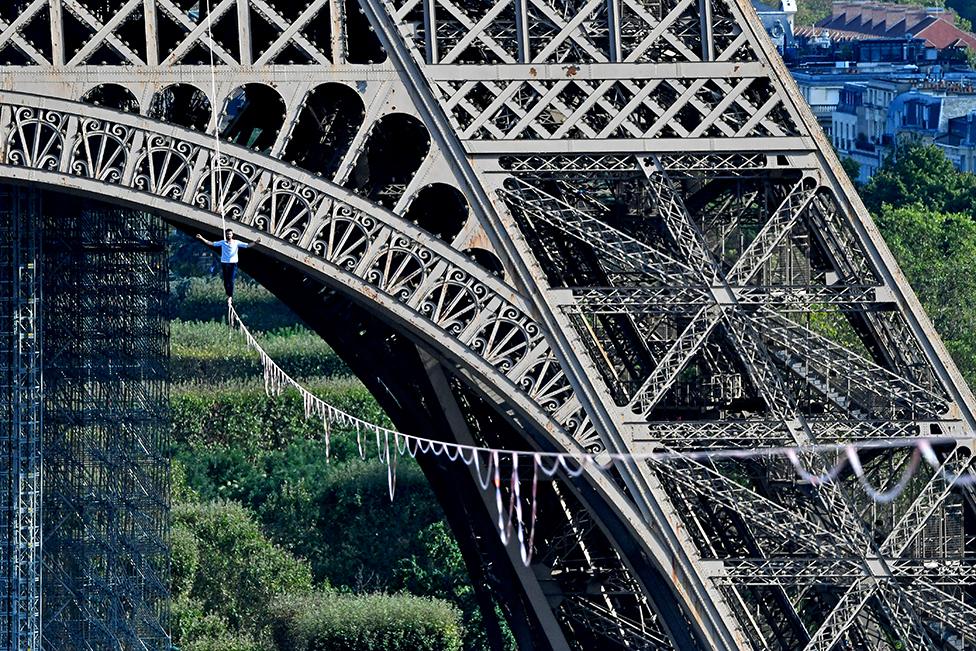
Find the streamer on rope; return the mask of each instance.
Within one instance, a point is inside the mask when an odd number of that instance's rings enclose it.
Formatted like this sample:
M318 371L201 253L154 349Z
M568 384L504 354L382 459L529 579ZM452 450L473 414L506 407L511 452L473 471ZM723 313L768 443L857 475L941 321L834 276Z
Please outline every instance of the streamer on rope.
M290 387L302 396L305 417L318 419L322 425L327 459L331 449L330 441L335 427L354 429L360 458L367 459L364 437L373 435L379 461L386 465L390 500L395 496L398 458L408 455L415 458L420 454L443 457L453 462L459 461L468 466L483 491L494 490L498 532L503 544L516 540L523 563L528 566L532 560L537 516L537 489L540 478L551 479L561 472L571 478L579 477L588 468L604 470L619 462L645 461L650 463L785 458L791 463L800 478L815 487L836 481L848 466L868 496L878 503L890 503L902 493L924 460L950 485L976 486L976 475L954 473L939 460L932 446L956 443L955 439L943 438L900 439L790 447L712 450L685 452L667 450L638 453L610 453L520 451L446 442L404 433L363 420L329 404L313 394L284 371L267 353L245 325L233 305L228 305L228 322L231 329L240 333L248 346L258 354L263 371L264 391L270 396L277 396ZM881 451L893 449L912 449L911 457L897 483L886 491L878 490L869 482L858 451ZM839 460L825 472L818 475L810 473L801 461L802 455L835 454ZM523 470L527 467L526 460L531 462L531 488L526 500L522 499ZM503 467L511 469L508 481L503 481ZM508 483L507 505L503 494L503 486ZM528 508L527 522L523 506Z

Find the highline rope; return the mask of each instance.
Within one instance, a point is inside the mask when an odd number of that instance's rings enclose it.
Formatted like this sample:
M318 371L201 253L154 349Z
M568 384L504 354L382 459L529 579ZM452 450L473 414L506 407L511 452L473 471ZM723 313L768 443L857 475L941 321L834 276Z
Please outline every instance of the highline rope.
M561 472L575 479L588 469L607 470L617 463L644 462L653 464L772 458L786 458L800 478L816 487L837 481L846 468L850 468L867 495L878 503L891 503L902 493L924 460L948 483L963 486L976 485L976 475L955 473L939 460L933 447L956 443L956 439L932 437L878 440L804 446L739 449L719 449L682 452L667 450L631 453L571 451L555 452L504 449L447 442L397 431L359 418L325 402L289 375L271 358L246 326L232 304L228 307L228 323L259 356L263 371L264 391L270 396L279 395L288 388L296 390L302 398L306 418L316 417L322 424L327 457L330 452L330 441L334 427L354 430L360 456L365 459L368 438L375 440L377 458L386 466L390 500L395 496L397 461L405 454L415 458L420 454L441 457L453 462L461 462L471 468L481 490L494 490L498 529L503 545L513 539L517 541L522 561L527 565L531 562L535 534L537 486L540 479L551 479ZM911 456L899 480L887 490L879 490L868 481L859 452L910 449ZM803 464L802 456L832 454L839 458L824 474L811 474ZM531 487L525 501L522 492L523 478L531 478ZM503 466L510 470L508 481L502 479ZM506 483L508 487L507 504L502 489Z

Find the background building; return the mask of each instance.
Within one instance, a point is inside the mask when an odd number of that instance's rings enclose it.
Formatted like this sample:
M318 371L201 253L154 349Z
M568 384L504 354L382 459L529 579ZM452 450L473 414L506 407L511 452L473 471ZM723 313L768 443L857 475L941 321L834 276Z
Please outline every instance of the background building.
M973 170L971 114L976 108L976 73L969 64L968 49L976 53L976 35L964 30L957 14L950 9L871 2L834 2L830 16L813 25L796 25L793 0L788 0L775 10L759 4L756 9L787 62L803 96L839 154L859 163L859 181L866 182L878 169L895 146L907 140L933 143L943 148L960 169Z

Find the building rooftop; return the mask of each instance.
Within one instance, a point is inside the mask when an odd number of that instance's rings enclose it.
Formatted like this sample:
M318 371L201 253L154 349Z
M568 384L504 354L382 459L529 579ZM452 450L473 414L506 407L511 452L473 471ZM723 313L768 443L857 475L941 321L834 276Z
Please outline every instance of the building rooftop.
M829 31L831 37L844 40L900 37L908 35L924 39L929 46L939 49L967 46L976 49L976 35L961 29L957 24L957 14L952 10L935 7L925 7L862 1L843 1L833 3L831 16L817 23L816 28Z

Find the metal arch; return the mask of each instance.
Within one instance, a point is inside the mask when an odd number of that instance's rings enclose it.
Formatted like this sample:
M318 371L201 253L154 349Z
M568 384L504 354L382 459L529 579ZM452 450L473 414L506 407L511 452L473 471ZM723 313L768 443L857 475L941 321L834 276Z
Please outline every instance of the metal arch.
M504 375L509 388L539 400L539 421L552 423L545 430L568 425L576 414L568 401L557 398L565 393L559 381L549 381L545 393L533 394L532 369L548 357L548 347L523 298L515 290L473 264L467 257L396 215L364 200L350 191L251 151L224 145L216 173L222 177L227 219L252 232L271 235L281 246L302 251L305 265L319 261L381 291L362 292L378 300L388 297L410 312L410 323L432 323L441 334L458 341ZM212 142L207 136L125 114L71 103L0 92L0 135L4 140L1 178L30 182L34 181L90 192L136 205L151 204L213 229L221 220L212 210L218 200L210 194L207 168L213 155ZM506 325L504 339L497 339L497 321Z
M218 112L227 93L246 80L276 85L286 103L286 122L270 154L279 158L312 81L352 84L365 100L367 114L332 186L252 153L233 153L224 173L232 194L243 188L274 203L274 211L262 210L262 200L229 197L245 226L299 239L272 247L280 259L317 261L307 251L319 241L309 224L336 219L327 211L376 118L393 111L419 116L437 143L395 208L410 205L409 190L431 180L461 186L473 213L455 249L486 242L502 260L510 281L486 283L503 298L475 310L492 329L485 346L476 350L465 279L448 286L430 311L418 319L419 294L438 285L460 256L436 241L370 250L383 264L362 263L340 279L328 265L309 271L369 300L399 328L441 343L470 380L497 403L512 402L525 420L548 425L558 447L576 444L631 450L671 446L684 450L794 442L798 433L821 440L963 432L974 428L973 399L844 176L746 0L487 0L360 0L389 57L372 65L349 62L357 37L342 0L315 0L293 17L264 0L214 0L215 22L231 21L237 32L237 49L213 42L203 24L169 0L117 0L118 12L105 17L88 0L16 0L21 12L0 22L0 55L19 52L24 65L3 67L4 83L43 97L78 97L94 82L123 84L133 91L145 111L156 89L175 82L196 83ZM923 647L933 630L963 631L972 607L945 591L946 576L905 574L902 553L917 541L948 497L930 481L884 533L898 540L879 549L881 572L859 561L855 581L828 562L782 561L781 549L798 545L797 535L766 517L771 510L793 513L797 531L820 525L822 515L784 489L763 491L718 468L689 465L680 472L625 468L626 500L616 485L596 484L627 519L631 537L680 570L674 587L686 612L711 632L715 647L798 647L810 636L821 650L844 638L855 645L884 627ZM608 224L607 211L571 188L601 178L645 177L649 159L656 159L664 186L782 177L799 170L816 178L819 191L804 211L778 197L783 208L739 269L722 269L723 286L672 271L703 266L687 204L698 197L680 195L666 214L670 235L652 242ZM112 134L102 112L83 110L104 117L76 161L72 143L53 159L43 145L20 153L40 167L57 158L56 170L4 167L11 177L146 203L189 223L217 225L207 206L205 137L163 128L156 152L182 155L178 142L191 144L195 189L191 196L163 199L120 189L138 175L133 161L119 171L111 161L112 136L135 148L153 145L138 117ZM654 412L694 354L717 366L711 338L723 336L760 397L729 383L728 394L775 405L776 416L746 411L731 418L670 420ZM587 286L550 286L527 233L540 221L561 241L612 257L611 273ZM789 255L815 241L836 277L819 285L789 286L752 277L785 249ZM826 306L849 319L871 351L854 351L789 319ZM849 594L804 616L824 624L815 632L797 624L811 574ZM64 26L69 15L93 35L77 52L69 52ZM210 69L187 58L195 48L214 52L218 90L210 93ZM727 223L702 225L732 231L755 191L733 200ZM529 200L498 192L511 176L536 188ZM305 28L328 14L332 34L326 43L308 38ZM145 32L145 49L126 42L117 32L127 20ZM846 555L850 537L833 537L817 549L825 557ZM278 35L261 43L248 17L253 12ZM441 266L407 260L422 249L445 261ZM783 468L760 468L761 482L782 482ZM167 19L183 34L167 43L159 25ZM607 635L626 645L628 633L608 622ZM519 343L529 323L544 344ZM635 389L646 410L625 408ZM807 411L792 419L799 394L805 396ZM99 51L118 58L117 65L99 65ZM736 548L726 568L717 548ZM420 232L406 225L390 231L411 236ZM663 358L654 354L667 344L676 352ZM352 206L356 198L346 192L337 203ZM283 64L286 49L302 61ZM661 336L672 325L686 335ZM77 118L64 133L89 123ZM842 495L831 503L849 512ZM600 318L617 330L592 326Z
M599 441L581 418L580 409L539 328L526 312L526 303L513 289L475 267L469 259L424 232L342 188L255 153L230 145L222 149L218 173L224 175L228 217L245 236L270 235L269 253L368 302L396 325L437 346L483 389L513 408L557 449L592 448ZM206 168L212 142L207 136L129 115L73 103L0 92L0 135L4 144L0 165L0 178L87 194L133 206L149 208L196 227L218 230L221 219L208 209L214 199L208 194ZM640 517L614 484L598 471L587 469L587 478L622 520L641 531ZM639 544L666 577L678 571L668 551L648 531ZM374 234L369 242L345 239L345 229L327 239L321 234L340 221ZM157 145L166 164L149 171L145 165ZM273 200L279 210L262 211ZM413 261L423 261L422 273Z

